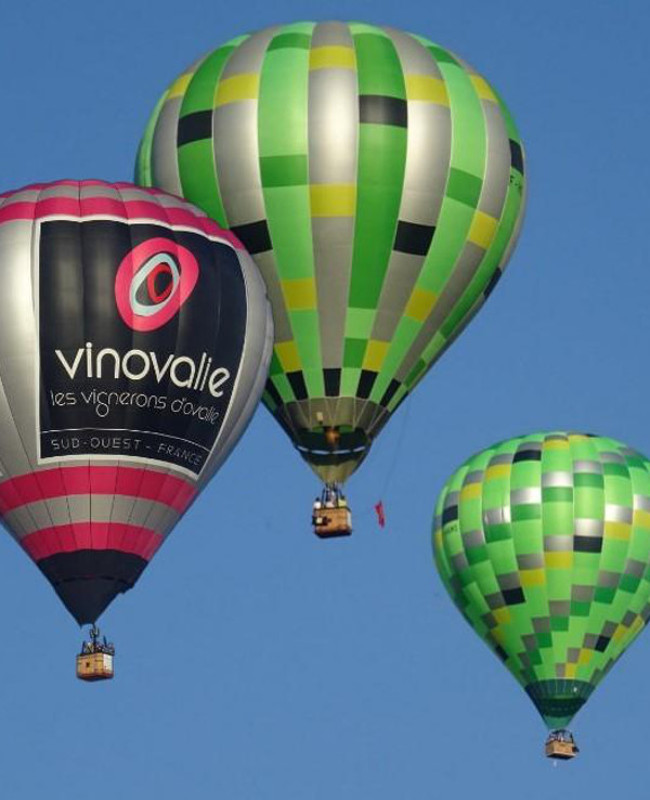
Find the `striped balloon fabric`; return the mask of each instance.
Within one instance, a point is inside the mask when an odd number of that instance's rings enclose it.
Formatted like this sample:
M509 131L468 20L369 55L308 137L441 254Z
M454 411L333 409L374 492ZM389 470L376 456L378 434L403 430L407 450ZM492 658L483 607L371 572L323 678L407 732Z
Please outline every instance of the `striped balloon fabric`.
M451 598L477 634L491 647L525 690L550 728L565 727L650 619L650 461L640 453L611 438L559 431L522 436L497 444L472 457L452 475L438 499L434 529L434 550L438 569Z
M263 389L272 342L272 325L263 283L255 266L234 236L181 199L126 184L68 180L28 187L0 195L0 261L3 279L0 295L0 512L3 524L39 567L79 623L93 622L118 593L130 589L172 529L226 457L247 425Z
M141 142L135 180L184 196L240 237L260 267L269 291L275 323L274 356L264 401L314 468L325 480L342 480L356 468L387 419L473 316L499 280L521 224L524 201L524 158L520 139L510 114L490 84L455 55L421 37L361 23L302 23L274 27L232 40L200 60L174 82L159 101ZM337 451L332 453L325 436L332 427L341 435Z

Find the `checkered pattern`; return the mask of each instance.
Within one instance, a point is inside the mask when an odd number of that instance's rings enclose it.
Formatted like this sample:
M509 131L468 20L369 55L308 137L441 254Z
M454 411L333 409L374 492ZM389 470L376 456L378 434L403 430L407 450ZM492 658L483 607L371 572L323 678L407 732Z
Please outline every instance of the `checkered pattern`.
M524 160L520 140L508 111L485 79L450 53L427 40L397 30L356 23L298 23L268 29L230 42L202 59L172 84L155 109L140 146L136 180L185 196L239 236L255 258L265 278L274 312L276 347L264 401L317 472L327 480L345 479L362 460L371 441L392 413L464 327L495 286L503 270L522 217ZM328 454L322 427L337 426L342 432L339 455Z
M574 433L537 433L500 443L471 458L450 479L438 499L434 529L435 560L447 590L467 621L498 655L527 692L550 727L564 727L650 618L650 463L643 455L612 439Z

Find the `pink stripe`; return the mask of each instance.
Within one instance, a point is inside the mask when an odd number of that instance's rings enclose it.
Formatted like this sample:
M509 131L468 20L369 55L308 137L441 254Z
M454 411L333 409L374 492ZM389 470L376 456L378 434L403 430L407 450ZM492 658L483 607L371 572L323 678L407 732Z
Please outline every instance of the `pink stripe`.
M99 522L81 522L45 528L28 535L21 540L21 545L32 558L37 561L57 553L89 549L94 550L112 549L137 555L149 561L162 543L163 537L151 529L123 523Z
M76 466L43 470L8 479L0 483L0 514L4 515L14 509L29 503L67 495L87 495L102 494L127 496L158 501L181 513L185 511L197 493L195 485L179 477L143 468L96 466Z

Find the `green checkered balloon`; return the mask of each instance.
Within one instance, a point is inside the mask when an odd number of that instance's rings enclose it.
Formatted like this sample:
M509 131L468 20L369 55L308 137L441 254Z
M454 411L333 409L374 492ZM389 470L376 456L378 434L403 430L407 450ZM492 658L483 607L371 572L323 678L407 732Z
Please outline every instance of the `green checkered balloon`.
M300 23L276 26L231 41L196 62L169 87L154 111L141 142L135 179L186 197L240 237L262 270L272 304L275 326L275 350L264 400L307 461L325 481L343 481L357 467L388 418L479 309L500 278L521 223L524 201L524 159L520 139L508 110L489 83L455 55L421 37L361 23ZM336 446L326 435L336 430Z
M565 727L650 618L650 463L645 456L617 441L602 437L555 431L519 437L494 445L468 460L448 481L437 502L433 539L436 564L448 592L467 621L501 659L528 694L550 728Z

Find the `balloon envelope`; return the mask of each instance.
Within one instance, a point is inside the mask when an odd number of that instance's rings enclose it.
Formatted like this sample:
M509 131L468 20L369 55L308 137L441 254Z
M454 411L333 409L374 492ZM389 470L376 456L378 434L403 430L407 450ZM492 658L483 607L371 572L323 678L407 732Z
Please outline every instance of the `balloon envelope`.
M372 441L394 411L482 305L502 274L523 216L524 160L520 138L507 108L487 81L452 53L423 38L392 29L357 23L303 23L276 26L230 41L195 63L168 88L152 115L139 149L135 181L185 196L239 236L256 259L267 284L275 321L275 349L264 401L313 469L325 480L344 480L363 460ZM334 448L328 435L333 427L339 434Z
M234 237L187 203L158 191L98 181L64 181L32 186L0 196L0 259L3 281L0 303L0 509L4 525L40 568L79 623L93 622L117 594L131 588L167 535L229 453L246 426L263 389L272 341L272 322L263 284L256 267Z
M467 621L495 652L526 691L550 728L565 727L650 618L650 462L642 454L610 438L555 431L519 437L498 444L472 457L449 479L438 500L434 528L434 549L437 567L447 590Z

